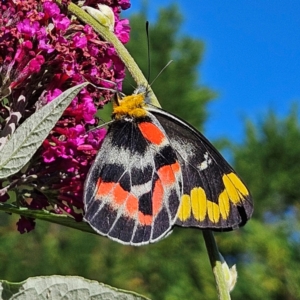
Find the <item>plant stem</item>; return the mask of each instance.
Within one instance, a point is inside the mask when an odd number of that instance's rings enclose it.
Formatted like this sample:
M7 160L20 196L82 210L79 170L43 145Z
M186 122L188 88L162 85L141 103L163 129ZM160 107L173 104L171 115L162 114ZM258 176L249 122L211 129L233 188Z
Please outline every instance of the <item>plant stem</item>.
M45 210L33 210L28 208L22 207L18 207L14 205L5 203L0 203L0 211L3 211L10 214L12 213L23 216L27 218L39 219L40 220L47 221L49 222L59 224L68 227L87 232L94 234L97 234L87 223L83 222L76 222L73 217L70 217L65 214L62 214L58 215Z
M210 230L203 230L203 235L208 253L211 265L215 279L219 298L221 300L229 300L231 299L229 291L228 286L225 279L223 270L222 266L222 262L221 258L219 254L218 248L214 238L213 232Z

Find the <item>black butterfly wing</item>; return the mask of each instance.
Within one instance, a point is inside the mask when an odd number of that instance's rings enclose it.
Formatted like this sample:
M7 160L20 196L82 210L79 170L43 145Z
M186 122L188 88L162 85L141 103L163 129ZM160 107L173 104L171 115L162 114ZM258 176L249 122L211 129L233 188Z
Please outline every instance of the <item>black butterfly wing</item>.
M222 156L203 135L191 126L182 120L160 109L149 108L149 110L158 119L165 131L172 147L176 153L182 169L183 187L183 193L181 199L181 204L177 214L177 218L176 225L187 227L196 227L217 230L230 230L244 225L251 216L253 212L253 202L250 193L245 185L233 169Z

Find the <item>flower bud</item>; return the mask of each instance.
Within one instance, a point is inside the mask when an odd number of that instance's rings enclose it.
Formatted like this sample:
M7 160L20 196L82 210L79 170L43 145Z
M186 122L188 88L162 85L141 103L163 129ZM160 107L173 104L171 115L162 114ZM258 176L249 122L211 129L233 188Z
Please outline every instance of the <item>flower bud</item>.
M220 252L219 254L221 258L222 267L227 286L230 293L234 288L237 281L237 274L236 265L233 265L230 269L226 262Z
M109 6L102 4L98 4L98 6L99 10L89 6L83 6L82 9L86 11L89 14L96 20L101 24L108 28L109 30L113 32L114 30L115 19L113 11Z

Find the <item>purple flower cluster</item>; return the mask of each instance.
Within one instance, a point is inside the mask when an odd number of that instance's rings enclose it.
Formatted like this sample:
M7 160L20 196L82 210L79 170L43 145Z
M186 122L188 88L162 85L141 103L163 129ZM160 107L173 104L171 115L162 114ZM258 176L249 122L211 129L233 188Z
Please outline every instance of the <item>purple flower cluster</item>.
M0 70L2 85L0 89L1 98L0 107L0 149L17 127L40 107L51 101L71 86L88 81L99 87L120 89L125 75L124 65L111 45L99 38L92 28L67 15L66 5L59 7L53 0L2 0L0 7ZM107 89L98 89L88 85L72 102L33 158L26 169L8 179L12 183L24 178L21 192L17 188L19 184L9 184L15 189L18 205L36 209L45 209L58 214L67 213L79 221L82 219L82 196L85 177L105 135L105 128L86 132L98 124L95 112L111 99L113 93ZM115 33L122 43L126 43L129 39L130 28L127 20L120 20L120 10L130 8L129 0L88 0L83 4L95 7L99 3L110 5L115 15ZM27 232L34 228L34 220L21 217L17 225L20 232ZM2 190L0 197L1 202L9 200L8 194ZM4 188L5 184L0 181L0 187Z

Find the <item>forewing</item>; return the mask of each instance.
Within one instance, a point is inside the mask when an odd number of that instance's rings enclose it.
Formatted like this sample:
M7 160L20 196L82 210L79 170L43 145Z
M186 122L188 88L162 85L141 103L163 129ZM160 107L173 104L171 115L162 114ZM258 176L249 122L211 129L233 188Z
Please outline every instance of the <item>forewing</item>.
M191 226L216 230L230 230L238 227L244 225L251 216L253 211L253 203L250 193L242 181L231 167L221 155L202 134L185 122L174 116L162 110L156 109L151 109L152 112L164 128L172 146L175 150L181 166L183 181L183 194L181 198L181 203L178 213L176 224L185 227Z
M86 180L84 193L85 213L84 219L99 233L125 244L139 245L154 242L162 238L169 233L176 220L176 215L179 206L181 193L181 172L175 151L170 146L162 127L150 113L145 119L115 120L110 127L95 161L90 170Z

